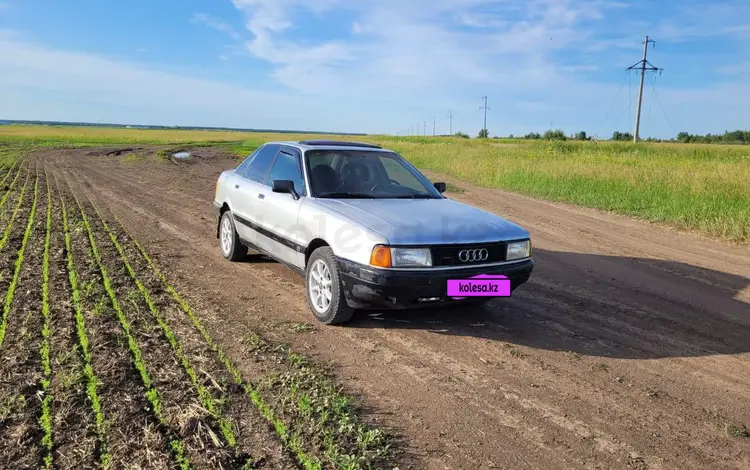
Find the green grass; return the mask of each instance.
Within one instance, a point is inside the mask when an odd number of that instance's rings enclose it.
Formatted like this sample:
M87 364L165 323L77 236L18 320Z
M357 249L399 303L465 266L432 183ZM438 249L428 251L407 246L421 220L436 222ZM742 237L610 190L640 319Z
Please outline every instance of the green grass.
M376 143L399 152L419 168L436 171L479 186L497 188L548 200L565 202L628 215L702 233L711 236L744 243L750 242L750 146L730 146L705 144L550 141L531 141L504 139L468 139L445 137L341 136L201 131L153 130L28 126L0 126L0 149L4 145L30 146L95 145L118 143L133 143L219 145L241 158L248 155L261 144L270 140L296 140L306 138L332 138Z
M726 424L725 429L726 433L731 437L740 438L750 439L750 431L745 427L732 424Z
M420 169L432 170L481 187L502 189L542 199L569 203L632 216L741 243L750 243L750 146L727 146L699 144L602 142L565 142L492 139L487 140L452 138L372 136L362 137L344 136L340 140L356 140L375 143L397 151ZM259 134L232 148L235 154L243 158L265 141L285 137ZM448 191L461 193L466 191L451 183Z
M750 147L698 145L598 142L528 142L513 144L494 141L434 142L409 142L402 139L374 139L398 151L419 168L437 171L480 186L508 190L548 200L566 202L638 217L647 220L668 223L679 228L694 230L713 236L746 243L750 240Z
M123 158L122 162L128 164L132 164L137 163L142 160L142 157L135 153L129 153Z

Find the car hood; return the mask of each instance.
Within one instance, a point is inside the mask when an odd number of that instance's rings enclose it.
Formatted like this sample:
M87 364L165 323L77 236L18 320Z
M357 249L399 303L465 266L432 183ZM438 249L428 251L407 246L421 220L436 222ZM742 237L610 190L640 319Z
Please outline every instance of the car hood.
M445 198L447 199L316 199L319 204L371 229L386 238L390 244L434 244L457 243L480 243L528 238L529 234L525 229L499 216L472 206Z

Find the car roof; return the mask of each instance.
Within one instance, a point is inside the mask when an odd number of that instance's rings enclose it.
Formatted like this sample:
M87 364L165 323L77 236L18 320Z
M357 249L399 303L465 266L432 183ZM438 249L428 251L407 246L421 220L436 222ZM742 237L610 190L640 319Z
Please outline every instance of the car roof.
M359 142L347 141L327 140L322 139L318 140L286 141L271 141L264 144L268 144L285 145L297 148L303 151L312 150L355 150L364 151L373 150L390 151L378 145L374 144Z

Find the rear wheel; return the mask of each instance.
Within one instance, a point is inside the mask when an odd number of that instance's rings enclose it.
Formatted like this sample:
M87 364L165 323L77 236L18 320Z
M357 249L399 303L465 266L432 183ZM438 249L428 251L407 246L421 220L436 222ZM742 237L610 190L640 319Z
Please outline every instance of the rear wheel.
M354 311L346 302L343 292L339 271L330 247L324 246L315 250L310 257L306 269L305 279L307 300L310 307L317 320L325 324L341 324L350 320Z
M233 218L231 212L228 210L223 213L220 223L220 246L222 254L225 258L234 261L238 261L247 256L247 249L241 242L235 228Z

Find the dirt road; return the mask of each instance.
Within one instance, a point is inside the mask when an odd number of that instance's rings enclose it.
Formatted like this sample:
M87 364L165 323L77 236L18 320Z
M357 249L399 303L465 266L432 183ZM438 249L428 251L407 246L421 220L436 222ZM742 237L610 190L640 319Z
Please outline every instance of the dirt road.
M231 264L221 257L215 236L215 218L211 205L217 175L236 164L216 151L198 150L192 163L159 162L152 150L134 151L141 157L106 156L107 150L51 150L37 155L51 172L75 181L74 186L87 193L110 214L115 213L158 260L189 300L211 314L204 321L240 364L250 362L241 341L251 331L258 331L271 340L286 342L318 359L334 363L338 380L364 403L370 418L404 437L403 468L450 469L664 468L750 469L750 442L742 427L750 425L750 250L672 231L626 218L455 183L465 190L450 197L491 210L525 226L532 234L536 264L531 280L508 299L497 299L482 309L361 315L347 327L320 327L301 333L289 323L314 323L305 301L301 279L282 266L254 255L245 263Z

